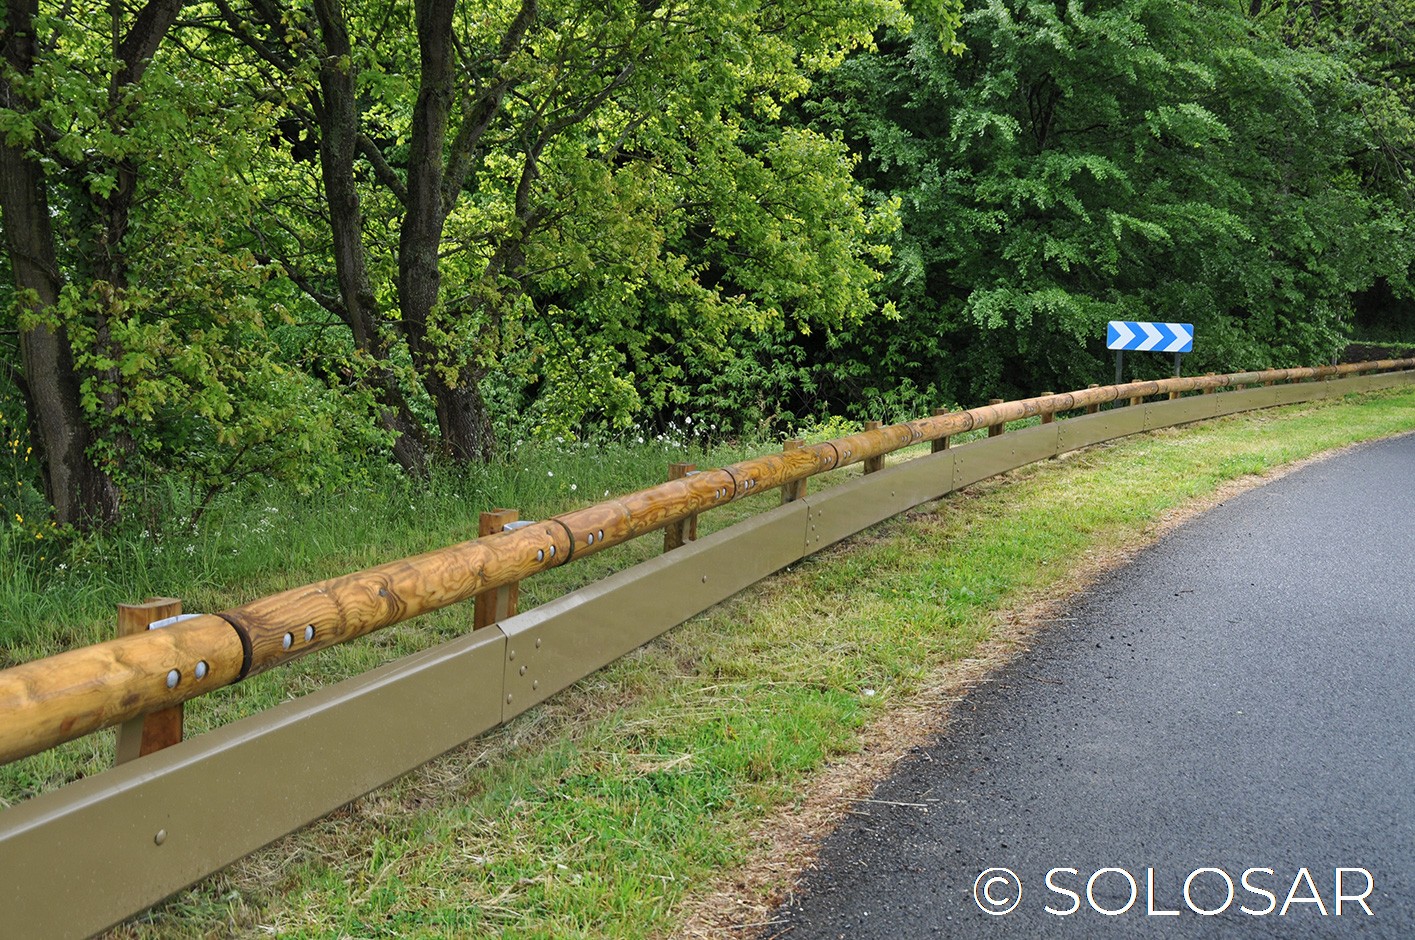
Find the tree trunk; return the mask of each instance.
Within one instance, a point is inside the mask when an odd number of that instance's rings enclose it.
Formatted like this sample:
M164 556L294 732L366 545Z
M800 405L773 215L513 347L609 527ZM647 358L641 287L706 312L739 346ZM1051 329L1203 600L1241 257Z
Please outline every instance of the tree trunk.
M138 165L132 157L123 156L114 160L114 186L105 194L91 196L94 213L100 222L97 245L90 253L98 302L93 309L96 351L102 359L114 363L101 372L99 399L110 421L123 404L122 377L118 364L123 358L123 350L113 336L110 323L121 305L128 281L129 267L124 245L139 184ZM113 137L122 137L132 129L134 117L130 91L141 79L181 9L183 0L150 0L135 15L130 29L123 31L124 8L117 3L109 4L111 51L115 61L121 63L109 77L107 121ZM128 430L110 423L117 458L122 461L137 448Z
M95 464L89 452L95 438L81 408L80 381L65 331L51 314L59 296L60 278L44 173L37 159L18 146L0 142L0 211L3 215L6 246L24 309L19 330L25 395L30 428L41 451L46 493L61 523L88 526L106 524L118 518L118 492L111 478ZM8 0L2 48L6 64L17 75L30 75L33 70L35 47L33 21L37 11L37 0ZM0 98L5 106L23 112L31 106L6 83L0 83Z
M446 385L435 373L426 385L434 400L439 426L442 430L444 448L451 459L459 463L479 463L489 461L496 453L496 442L488 408L480 393L478 376L464 375L462 382L455 386Z
M445 222L456 194L443 194L445 148L453 101L456 64L452 24L455 0L416 0L416 14L421 70L419 90L413 112L409 155L406 212L400 234L398 265L399 304L412 358L426 389L433 400L444 450L454 462L484 461L493 451L491 425L474 374L465 366L457 370L458 378L450 383L445 376L446 352L429 339L429 321L437 307L440 287L440 251Z
M380 329L377 303L368 273L366 249L362 240L362 213L353 170L359 131L357 100L348 31L339 0L317 0L315 6L324 47L320 73L320 99L313 102L320 127L320 167L329 206L336 272L342 303L341 314L353 333L357 348L374 361L370 382L380 406L380 422L395 435L394 458L405 471L421 476L427 472L428 456L426 434L408 406L395 374L387 366L390 351Z

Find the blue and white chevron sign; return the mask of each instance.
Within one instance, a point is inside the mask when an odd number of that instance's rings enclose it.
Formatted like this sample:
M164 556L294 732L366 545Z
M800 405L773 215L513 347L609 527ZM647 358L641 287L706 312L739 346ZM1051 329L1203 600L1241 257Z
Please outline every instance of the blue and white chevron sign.
M1193 346L1193 325L1180 323L1160 323L1125 321L1109 321L1108 328L1107 348L1113 350L1130 350L1172 353L1189 353Z

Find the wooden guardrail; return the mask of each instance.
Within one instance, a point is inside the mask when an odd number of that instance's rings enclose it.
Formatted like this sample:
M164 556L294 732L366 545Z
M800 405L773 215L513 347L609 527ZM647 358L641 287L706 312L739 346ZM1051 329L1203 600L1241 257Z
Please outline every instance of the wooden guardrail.
M1415 383L1415 358L1340 366L1215 375L1106 386L941 414L786 451L694 474L592 506L399 561L288 591L222 612L145 631L150 618L176 608L156 602L128 609L133 635L0 671L0 758L10 760L109 725L171 710L190 698L309 653L426 612L509 587L527 576L661 528L673 550L530 610L176 744L0 811L0 923L15 937L89 936L522 712L664 631L781 568L888 517L1009 469L1116 437L1242 411ZM687 537L697 513L773 488L782 488L782 504L697 541ZM809 476L863 462L865 474L820 492L805 492ZM1036 416L1038 424L950 447L952 436ZM924 456L883 466L881 456L924 440L934 444ZM119 750L148 752L148 734L127 735ZM1096 410L1115 401L1133 406Z
M314 652L467 599L665 527L727 503L855 463L874 469L882 456L920 442L941 440L979 428L1000 429L1008 422L1124 401L1277 382L1290 383L1412 367L1415 358L1330 366L1179 378L1097 387L935 415L697 473L529 525L272 595L225 611L52 656L0 672L0 764L142 715L169 707Z

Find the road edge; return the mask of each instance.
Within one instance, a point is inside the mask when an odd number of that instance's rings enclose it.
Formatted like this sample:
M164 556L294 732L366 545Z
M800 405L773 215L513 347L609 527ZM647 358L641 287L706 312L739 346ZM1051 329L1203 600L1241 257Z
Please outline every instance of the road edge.
M919 690L869 723L858 734L859 749L829 765L809 781L797 801L774 810L752 827L747 837L753 848L749 861L723 874L714 884L684 900L685 918L667 940L705 940L727 936L772 940L773 912L790 904L805 875L815 867L824 838L892 773L899 762L948 733L955 705L1029 647L1103 576L1121 567L1188 522L1249 491L1358 448L1411 435L1413 430L1341 446L1220 484L1215 490L1180 505L1137 531L1132 540L1115 549L1089 553L1078 561L1070 577L1028 598L1027 602L995 612L990 636L965 659L941 664ZM968 488L977 491L1009 485L1006 475Z

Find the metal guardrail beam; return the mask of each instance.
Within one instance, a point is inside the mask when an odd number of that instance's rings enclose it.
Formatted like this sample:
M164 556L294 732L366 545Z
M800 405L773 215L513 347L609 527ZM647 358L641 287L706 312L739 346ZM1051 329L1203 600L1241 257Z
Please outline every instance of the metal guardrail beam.
M27 801L0 813L0 922L18 936L83 936L94 933L521 712L682 621L806 555L902 511L1006 470L1115 437L1225 414L1415 382L1415 370L1156 402L1046 424L931 453L791 502L501 623ZM199 640L234 634L225 616L199 618L144 635L164 639L158 652L170 657L208 656L213 684L227 683L240 666L228 641L219 658L193 648ZM685 478L694 506L719 503L723 490L800 471L789 458L742 471L742 465ZM652 504L649 490L590 508L566 531L607 536L618 512L625 530L651 531L633 507ZM101 662L141 674L145 663L114 650L113 641L83 650L88 688L101 700ZM807 449L816 465L863 461L878 443L859 435ZM436 579L417 580L412 559L351 576L353 585L436 585ZM442 574L454 594L473 595L474 571L449 564ZM533 528L522 549L558 545L560 519ZM924 428L896 425L887 442L926 440L940 425ZM376 609L434 609L439 597L415 607L402 597L390 603L372 588ZM464 567L471 542L449 549ZM1008 402L985 420L1013 413ZM25 699L0 698L2 711ZM1123 385L1108 400L1132 397Z
M1413 367L1415 358L1345 365L1169 379L1093 388L936 415L701 472L536 523L280 593L155 634L126 637L0 671L0 753L0 764L183 701L313 652L475 596L699 514L714 507L854 463L869 462L909 445L1036 416L1159 395L1272 382L1296 382ZM1111 421L1134 422L1125 412L1111 410Z

